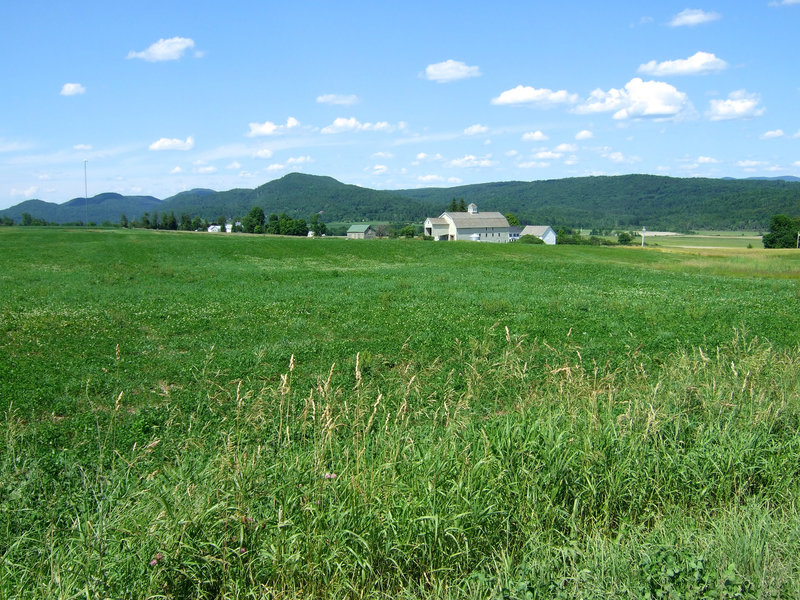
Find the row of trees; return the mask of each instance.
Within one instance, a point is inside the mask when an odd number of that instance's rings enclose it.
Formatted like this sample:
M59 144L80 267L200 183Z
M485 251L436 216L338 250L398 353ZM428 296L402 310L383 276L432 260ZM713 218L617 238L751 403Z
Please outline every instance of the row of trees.
M326 224L321 222L316 214L312 217L310 225L303 219L293 219L285 213L278 215L273 213L267 218L262 208L257 206L252 208L248 214L241 222L241 230L246 233L300 236L306 236L310 230L317 236L326 234Z

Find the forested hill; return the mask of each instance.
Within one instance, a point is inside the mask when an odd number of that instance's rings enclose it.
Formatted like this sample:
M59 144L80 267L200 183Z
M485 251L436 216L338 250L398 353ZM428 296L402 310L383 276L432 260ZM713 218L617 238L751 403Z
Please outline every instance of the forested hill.
M446 207L453 197L476 203L479 209L515 213L521 222L603 228L641 228L672 230L716 229L733 230L765 230L773 214L800 215L800 183L781 180L746 180L668 177L647 175L585 177L529 182L506 182L478 184L449 188L433 188L398 190L397 194L413 198L432 206Z
M224 192L214 192L210 190L196 190L181 193L165 200L161 210L172 211L176 214L187 213L211 219L219 215L244 216L253 206L260 206L267 215L285 213L294 218L308 218L317 213L324 222L369 220L400 222L414 222L424 219L427 209L421 202L394 193L344 184L330 177L292 173L254 189L236 189Z
M30 200L0 212L0 217L7 216L19 222L23 213L47 222L64 223L86 220L118 222L123 212L130 221L147 212L186 214L212 220L223 214L229 219L243 217L255 206L260 206L267 215L285 213L291 217L309 219L317 213L324 222L386 221L398 223L420 223L428 216L437 216L447 209L453 198L476 203L480 211L494 210L514 214L524 223L574 227L637 229L641 227L680 231L705 229L766 230L773 214L800 216L800 182L777 180L749 180L680 178L646 175L584 177L532 182L519 181L478 184L447 188L430 188L383 191L344 184L330 177L293 173L253 189L235 189L221 192L205 189L183 192L162 201L152 197L129 197L116 194L102 194L88 200L77 198L60 205L36 200Z

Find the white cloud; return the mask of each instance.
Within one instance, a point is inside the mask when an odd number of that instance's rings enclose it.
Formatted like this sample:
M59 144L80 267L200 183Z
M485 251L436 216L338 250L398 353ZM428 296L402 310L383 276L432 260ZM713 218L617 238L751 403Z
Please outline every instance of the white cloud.
M625 156L622 152L616 151L612 151L607 147L602 154L603 157L613 162L622 164L623 163L634 163L640 160L638 157L632 156Z
M179 174L183 172L183 169L179 166L175 166L170 172L170 174Z
M267 167L267 171L270 172L280 171L285 169L285 167L283 164L279 164L275 163L276 164L271 164Z
M748 93L745 89L730 93L727 100L711 100L709 109L707 115L712 121L738 119L743 119L752 118L760 116L765 112L764 108L759 106L760 102L760 95Z
M67 96L80 95L86 93L86 88L82 84L78 83L65 83L62 87L60 95Z
M87 151L92 149L92 146L87 144L77 144L73 146L73 149L81 151Z
M454 184L458 184L462 183L462 179L457 177L449 177L447 180L448 183Z
M593 132L589 130L580 130L575 136L575 140L581 141L586 140L592 139L594 136Z
M487 155L486 157L477 157L473 155L466 155L459 159L455 159L449 162L448 166L461 168L480 167L491 167L496 165L496 161L491 160L491 155Z
M347 118L340 117L335 119L332 124L322 129L320 133L327 134L333 134L347 132L372 131L385 132L390 133L398 129L405 129L406 124L401 122L396 125L392 125L385 121L373 123L362 123L353 117Z
M460 61L451 60L447 60L442 62L429 65L426 67L425 74L426 79L440 83L445 83L462 79L480 76L481 72L478 66L469 66Z
M424 175L417 178L418 181L424 183L441 183L445 181L445 178L438 175L430 174L428 175Z
M156 62L180 59L187 50L194 47L195 43L191 38L174 37L167 39L160 39L145 50L140 52L130 51L126 58L131 59L136 58L151 62Z
M9 191L11 196L19 196L23 197L30 198L39 192L39 188L35 186L31 186L24 189L17 189L13 188Z
M429 154L422 152L424 153L418 153L416 157L418 161L428 160L435 161L442 160L443 156L439 153L433 154L434 155Z
M198 167L195 171L196 173L203 174L211 174L216 172L217 168L213 166L204 166L202 167Z
M565 153L576 152L578 149L577 145L573 144L563 143L556 146L555 151L561 153Z
M299 156L297 157L290 157L287 161L287 165L298 165L313 162L310 156Z
M695 26L715 21L721 18L721 15L715 12L707 12L700 9L688 9L688 8L675 15L669 23L669 25L673 27L688 26Z
M763 167L767 165L767 163L763 161L749 160L743 160L737 161L737 165L743 168L748 169L754 169L759 167Z
M550 162L531 161L529 162L524 162L517 165L520 168L546 168L550 166Z
M324 94L316 97L316 102L319 103L337 105L352 105L358 103L359 100L357 96L353 94L346 95L340 94Z
M540 151L534 155L534 158L541 160L553 160L561 158L563 154L559 153L550 151Z
M518 151L513 149L505 152L505 156L509 157L513 157L517 155L518 155Z
M545 88L539 89L528 86L517 85L517 87L504 91L497 97L491 100L491 104L498 105L529 104L544 107L554 106L558 104L573 103L577 102L578 98L577 94L571 94L564 90L555 91Z
M522 135L522 141L545 141L549 140L549 137L541 131L539 130L533 132L528 132Z
M278 125L269 121L262 123L249 123L250 130L246 137L255 137L275 135L281 134L292 128L299 126L299 121L293 117L289 117L285 125Z
M232 161L226 168L226 169L233 170L237 170L242 168L242 165L237 161Z
M186 151L191 150L194 146L194 138L190 135L186 140L182 140L174 138L161 138L149 145L149 149L154 151L169 150L177 150Z
M271 158L273 155L273 151L269 149L263 148L265 149L260 149L256 151L254 156L257 158Z
M475 124L468 127L464 130L464 135L475 135L482 134L488 132L488 127L479 124Z
M666 61L658 63L654 60L639 66L638 72L644 74L658 77L680 75L694 75L705 74L723 71L729 66L725 61L717 57L712 53L699 51L689 58Z
M654 81L644 81L640 78L634 78L626 84L623 89L611 89L607 92L597 89L592 92L586 102L575 109L575 113L586 114L614 111L613 118L618 120L643 118L668 119L693 112L693 108L686 94L679 91L671 85L664 82Z
M393 153L388 152L380 151L382 152L377 152L372 155L372 158L390 159L394 157Z
M716 164L720 162L720 161L712 157L703 156L699 156L697 160L697 163L702 164Z
M800 167L800 161L795 161L793 164L793 166Z
M783 129L774 130L768 131L761 135L761 139L773 139L782 137L785 135Z
M389 171L388 170L388 166L380 164L377 164L372 167L372 173L375 175L380 175L384 174Z

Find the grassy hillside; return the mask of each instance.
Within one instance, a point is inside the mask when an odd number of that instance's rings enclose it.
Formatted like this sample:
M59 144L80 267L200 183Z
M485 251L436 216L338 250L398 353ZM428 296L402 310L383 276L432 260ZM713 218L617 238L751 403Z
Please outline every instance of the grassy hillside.
M458 598L651 597L796 597L800 562L800 380L798 293L800 253L785 251L741 250L688 251L611 248L269 238L185 233L4 228L0 232L4 268L0 288L0 377L4 443L0 445L0 597Z

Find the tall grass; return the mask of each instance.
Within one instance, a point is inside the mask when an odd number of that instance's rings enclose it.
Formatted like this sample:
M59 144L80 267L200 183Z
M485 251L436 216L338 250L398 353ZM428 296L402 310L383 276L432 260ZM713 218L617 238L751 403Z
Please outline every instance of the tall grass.
M297 385L293 359L277 382L255 378L220 383L212 354L195 376L205 393L191 399L148 407L128 405L124 388L114 392L114 406L91 411L86 443L48 455L37 449L47 428L27 427L12 406L3 414L4 444L0 452L1 594L9 598L290 598L311 597L350 598L797 597L800 592L800 517L797 506L800 469L800 355L738 333L719 348L685 347L667 355L659 366L645 366L633 351L617 366L584 361L578 348L557 348L497 326L456 346L458 369L451 360L420 360L406 347L392 364L376 364L360 354L343 358L317 374L314 385ZM148 410L161 412L147 442L126 446L126 424L145 418Z

